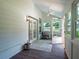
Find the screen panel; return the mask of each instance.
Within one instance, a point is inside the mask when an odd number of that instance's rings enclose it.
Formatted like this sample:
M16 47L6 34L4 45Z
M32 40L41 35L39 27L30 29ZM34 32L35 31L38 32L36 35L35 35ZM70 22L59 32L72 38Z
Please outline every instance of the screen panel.
M76 14L77 14L76 25L76 37L79 38L79 2L77 5L77 9Z
M66 18L67 22L66 21L67 25L66 23L67 26L67 36L71 37L71 10L67 15L67 20Z

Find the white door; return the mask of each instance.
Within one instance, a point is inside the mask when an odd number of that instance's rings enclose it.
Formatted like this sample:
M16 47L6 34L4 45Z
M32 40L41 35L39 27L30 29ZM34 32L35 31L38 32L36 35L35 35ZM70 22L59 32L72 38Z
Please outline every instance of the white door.
M74 33L73 37L74 36L73 40L72 44L73 42L73 52L72 50L73 54L73 59L79 59L79 5L78 1L75 1L73 5L73 11L74 17L73 16L74 27Z
M71 20L72 22L71 17L71 11L69 12L64 16L66 17L65 22L65 50L69 59L71 59L71 47L72 49L71 40L72 42L71 33L72 35L71 28Z
M33 19L30 19L29 24L29 40L31 44L34 40L37 40L37 27L38 29L37 24L37 20Z
M32 43L33 41L38 39L38 19L35 18L30 16L27 16L27 22L28 26L27 24L28 30L27 28L28 32L28 42Z

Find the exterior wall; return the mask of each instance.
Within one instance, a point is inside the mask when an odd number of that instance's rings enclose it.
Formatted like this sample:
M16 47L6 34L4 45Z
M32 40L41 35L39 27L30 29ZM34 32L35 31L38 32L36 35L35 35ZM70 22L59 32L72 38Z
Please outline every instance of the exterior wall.
M8 59L20 51L21 51L22 47L23 44L27 42L28 38L28 27L25 17L28 15L32 16L38 19L40 16L40 11L37 10L33 4L31 0L0 0L0 59Z

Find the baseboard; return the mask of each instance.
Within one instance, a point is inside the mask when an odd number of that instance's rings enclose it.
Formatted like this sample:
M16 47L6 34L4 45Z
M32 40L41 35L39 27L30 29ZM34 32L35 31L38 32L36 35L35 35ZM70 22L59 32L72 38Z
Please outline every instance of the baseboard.
M18 45L14 47L4 51L0 53L0 59L9 59L13 56L20 52L22 49L21 50L22 45Z

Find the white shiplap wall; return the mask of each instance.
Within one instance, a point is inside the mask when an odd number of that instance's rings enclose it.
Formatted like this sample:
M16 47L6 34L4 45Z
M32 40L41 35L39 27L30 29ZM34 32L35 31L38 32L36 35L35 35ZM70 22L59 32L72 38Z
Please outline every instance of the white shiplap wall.
M39 14L38 16L39 13L35 7L34 6L31 0L0 0L0 59L8 59L20 51L21 51L22 45L27 42L28 38L28 26L25 19L26 15L29 15L34 17L39 18Z

